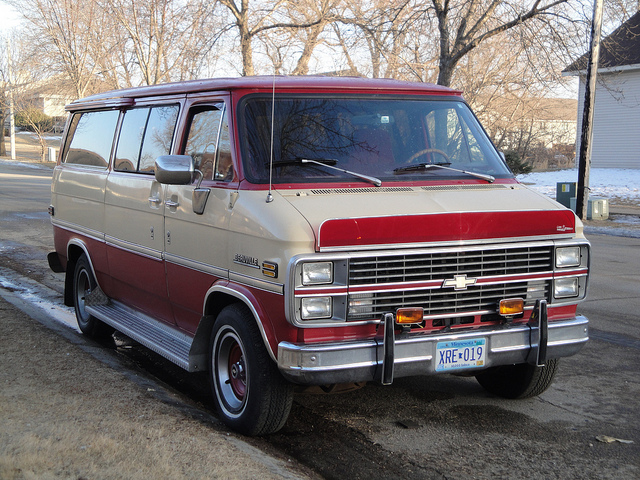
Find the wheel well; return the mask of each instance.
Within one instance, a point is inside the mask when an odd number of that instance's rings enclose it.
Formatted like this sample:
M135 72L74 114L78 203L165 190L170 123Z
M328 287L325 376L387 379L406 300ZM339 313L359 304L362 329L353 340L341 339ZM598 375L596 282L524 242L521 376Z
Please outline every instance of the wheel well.
M85 253L83 249L76 245L72 244L68 246L67 260L67 264L65 276L64 303L67 306L74 306L73 293L73 281L76 263L81 256Z
M203 370L208 369L208 360L207 360L209 344L212 330L217 317L224 308L232 304L242 304L249 308L255 321L261 332L265 346L271 358L275 361L275 356L271 349L265 334L263 327L250 306L243 299L224 292L212 292L207 298L204 309L204 314L197 329L192 346L190 354L192 361L198 366L196 370Z

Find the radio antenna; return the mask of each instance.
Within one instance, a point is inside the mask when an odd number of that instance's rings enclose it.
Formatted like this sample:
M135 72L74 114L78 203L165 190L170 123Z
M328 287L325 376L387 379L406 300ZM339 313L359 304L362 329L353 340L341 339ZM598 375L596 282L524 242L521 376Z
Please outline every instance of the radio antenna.
M275 90L276 76L274 71L273 79L272 94L271 124L270 152L269 171L269 189L268 194L266 199L266 203L270 203L274 200L272 193L272 184L273 162L274 140L274 128L275 106Z

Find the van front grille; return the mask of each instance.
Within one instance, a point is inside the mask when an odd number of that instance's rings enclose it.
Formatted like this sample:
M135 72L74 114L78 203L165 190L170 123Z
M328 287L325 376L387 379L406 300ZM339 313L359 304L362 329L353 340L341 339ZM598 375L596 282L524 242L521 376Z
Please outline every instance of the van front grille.
M551 246L541 246L492 248L473 250L454 250L443 252L371 257L351 259L349 267L349 286L380 285L380 289L367 293L349 294L348 320L379 318L385 313L392 312L401 307L422 307L426 318L453 317L468 315L494 315L498 309L499 301L506 298L524 298L526 306L532 306L536 300L549 298L550 280L514 280L515 275L550 273L553 269L553 250ZM401 284L411 282L444 282L460 276L477 281L482 278L491 277L491 282L470 285L457 291L454 287L444 288L440 285L435 288L403 289Z

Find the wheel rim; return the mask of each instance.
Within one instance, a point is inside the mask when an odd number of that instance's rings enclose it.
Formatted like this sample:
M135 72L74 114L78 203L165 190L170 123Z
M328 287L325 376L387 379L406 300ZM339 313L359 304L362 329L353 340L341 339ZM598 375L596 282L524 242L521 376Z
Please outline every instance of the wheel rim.
M77 319L79 323L86 324L89 320L89 315L85 309L86 298L91 292L91 283L87 271L83 269L78 274L76 286L76 301L75 303L77 311Z
M246 367L244 348L237 334L231 330L227 330L223 332L219 332L217 344L214 369L215 367L217 390L219 399L224 408L231 413L238 413L242 411L246 402L248 390L248 373Z

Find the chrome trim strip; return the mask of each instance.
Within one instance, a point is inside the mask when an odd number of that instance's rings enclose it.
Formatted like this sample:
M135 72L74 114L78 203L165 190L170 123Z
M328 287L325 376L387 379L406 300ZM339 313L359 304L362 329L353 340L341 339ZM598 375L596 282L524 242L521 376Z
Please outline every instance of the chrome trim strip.
M164 255L164 259L169 263L214 276L219 278L223 278L227 279L229 274L229 270L193 260L188 259L184 257L165 252Z
M163 259L163 252L159 250L154 249L141 245L130 242L106 235L105 236L105 241L108 247L109 246L140 255L150 259L162 261Z
M497 238L473 240L429 242L421 243L399 244L355 245L336 247L320 247L318 252L327 253L334 253L347 252L355 248L361 251L367 251L383 249L386 250L396 249L425 248L432 246L442 247L471 246L484 244L489 241L493 244L528 242L540 241L567 240L574 238L574 234L565 234L561 235L554 235L530 237L519 237Z
M103 242L105 241L105 237L104 233L91 229L83 227L77 224L52 218L51 221L53 226L74 233L81 235L96 241Z
M284 285L279 283L269 281L239 273L231 271L229 271L229 280L242 285L281 295L284 295Z

